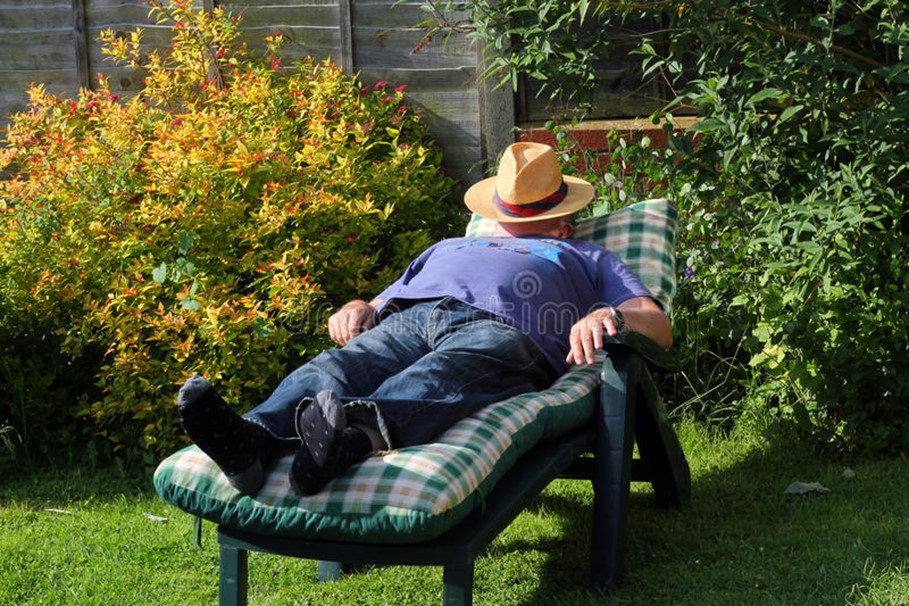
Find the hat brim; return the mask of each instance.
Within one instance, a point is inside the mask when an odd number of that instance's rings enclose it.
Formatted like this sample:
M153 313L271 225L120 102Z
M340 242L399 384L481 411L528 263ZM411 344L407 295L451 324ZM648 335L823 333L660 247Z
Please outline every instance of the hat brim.
M465 194L465 204L472 211L480 216L500 222L508 222L512 223L536 221L563 216L575 213L588 205L593 199L595 195L594 187L588 182L577 177L563 176L564 181L568 187L568 192L565 199L555 207L549 210L531 217L517 217L504 214L495 206L493 199L496 189L496 177L491 177L480 181L469 188Z

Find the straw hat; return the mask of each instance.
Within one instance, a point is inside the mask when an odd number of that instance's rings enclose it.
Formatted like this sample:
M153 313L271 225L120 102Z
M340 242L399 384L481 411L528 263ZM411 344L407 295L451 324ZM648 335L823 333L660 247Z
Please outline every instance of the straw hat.
M511 144L505 151L499 165L497 176L485 179L471 186L465 194L465 202L468 208L483 217L502 222L519 222L534 221L572 214L589 204L594 196L594 187L583 179L563 175L554 150L548 145L530 142Z

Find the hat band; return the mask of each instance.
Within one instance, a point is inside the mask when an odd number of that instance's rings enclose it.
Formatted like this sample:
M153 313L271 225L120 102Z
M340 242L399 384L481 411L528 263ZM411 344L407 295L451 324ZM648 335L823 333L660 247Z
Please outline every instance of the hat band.
M497 191L493 195L493 201L497 209L501 211L504 215L511 217L532 217L548 211L556 207L567 197L568 191L568 186L563 179L558 190L546 197L533 202L522 204L512 204L505 201L500 198Z

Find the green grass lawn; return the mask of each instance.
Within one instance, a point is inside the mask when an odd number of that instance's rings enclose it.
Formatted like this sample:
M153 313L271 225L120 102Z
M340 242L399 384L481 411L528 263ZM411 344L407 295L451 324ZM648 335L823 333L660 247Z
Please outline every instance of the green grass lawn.
M476 562L475 604L488 605L690 604L695 605L909 605L909 463L904 459L838 462L797 447L771 445L751 436L712 439L692 423L683 423L678 429L692 468L694 498L683 512L655 509L646 486L635 486L631 509L626 584L612 597L591 597L584 590L591 490L584 482L557 481ZM159 500L147 479L113 471L105 473L76 468L2 479L0 497L0 604L126 604L184 605L217 603L218 558L213 526L205 524L202 549L194 547L192 518ZM316 563L253 553L250 557L250 604L417 605L441 603L441 568L370 568L331 584L315 584ZM830 491L799 496L784 494L793 481L819 482Z

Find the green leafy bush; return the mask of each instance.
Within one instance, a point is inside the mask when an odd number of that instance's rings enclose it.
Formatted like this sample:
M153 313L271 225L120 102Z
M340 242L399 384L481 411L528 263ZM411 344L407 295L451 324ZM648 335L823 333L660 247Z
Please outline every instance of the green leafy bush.
M15 393L10 418L28 439L30 427L52 427L34 439L57 441L66 427L76 427L75 411L119 449L164 453L183 441L173 409L177 387L193 372L214 378L228 400L247 408L265 394L287 370L326 345L324 325L329 310L340 302L377 292L421 249L451 229L461 210L450 194L454 183L440 172L440 153L430 145L417 112L405 103L404 91L382 82L366 88L331 64L306 61L285 69L276 54L282 35L268 37L269 54L256 58L237 42L237 20L219 9L202 13L183 0L151 8L160 22L172 24L173 42L165 52L144 50L140 31L127 38L104 32L105 53L148 72L143 93L128 99L112 94L106 81L72 100L59 99L34 85L28 111L12 117L0 163L12 175L0 183L0 280L5 308L0 332L7 362L0 366L6 387L20 375L27 384Z
M601 60L609 53L608 40L573 48L565 36L551 36L541 45L539 32L557 23L567 32L594 18L617 26L629 19L648 19L661 26L642 38L638 47L645 75L663 80L675 95L654 121L663 120L670 142L666 149L653 149L646 139L616 141L613 168L602 178L604 198L616 204L641 194L635 182L646 182L645 195L669 195L677 200L685 216L680 247L680 292L674 318L687 371L675 395L676 403L694 406L700 414L726 421L775 418L791 423L820 442L840 449L890 453L909 450L909 426L904 421L909 383L909 277L904 251L909 250L909 217L906 196L909 165L909 5L899 0L777 2L712 0L640 2L537 2L506 0L493 12L485 0L433 3L472 11L476 33L496 55L489 64L506 77L519 71L547 81L557 95L578 82L590 91L593 61L571 64L568 78L558 57L592 52ZM688 130L673 128L673 114L695 113L700 120Z

